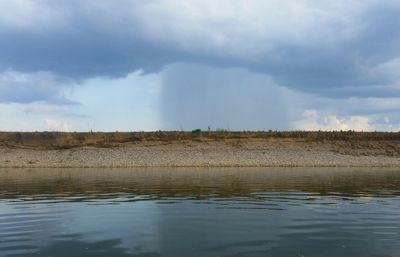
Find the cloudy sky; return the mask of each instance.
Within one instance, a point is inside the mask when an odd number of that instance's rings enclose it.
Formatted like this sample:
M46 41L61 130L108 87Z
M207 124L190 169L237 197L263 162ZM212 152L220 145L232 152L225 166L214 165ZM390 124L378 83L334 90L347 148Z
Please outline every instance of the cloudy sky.
M341 0L331 1L309 0L194 0L190 1L158 0L141 1L129 0L110 1L106 0L15 0L0 2L0 131L40 131L44 130L83 131L191 130L195 128L241 130L370 130L400 131L400 2L396 0Z

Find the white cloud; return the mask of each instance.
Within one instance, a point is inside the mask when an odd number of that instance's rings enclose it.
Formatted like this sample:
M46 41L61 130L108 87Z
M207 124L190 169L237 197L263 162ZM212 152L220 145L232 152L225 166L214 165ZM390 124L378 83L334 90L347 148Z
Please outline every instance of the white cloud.
M364 116L359 116L339 117L335 115L324 115L316 110L305 110L303 113L303 119L295 123L296 129L303 130L312 130L339 131L341 130L346 131L350 130L361 131L371 131L373 127L371 126L369 118Z
M42 102L36 102L32 103L0 103L0 131L50 131L54 130L59 131L88 131L87 126L87 121L90 117L85 116L79 105L68 105L62 106L54 105Z
M46 119L45 121L47 125L50 129L51 130L66 132L71 132L72 130L72 125L68 123L68 122L51 119Z

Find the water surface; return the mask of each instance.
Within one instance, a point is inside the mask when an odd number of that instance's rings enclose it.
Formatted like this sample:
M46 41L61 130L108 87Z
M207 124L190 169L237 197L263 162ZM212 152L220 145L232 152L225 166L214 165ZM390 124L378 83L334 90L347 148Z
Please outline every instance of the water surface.
M400 256L400 171L393 169L334 169L330 168L296 169L273 168L264 169L162 169L0 169L0 257L28 256L69 257L120 256L124 257L177 256L323 256Z

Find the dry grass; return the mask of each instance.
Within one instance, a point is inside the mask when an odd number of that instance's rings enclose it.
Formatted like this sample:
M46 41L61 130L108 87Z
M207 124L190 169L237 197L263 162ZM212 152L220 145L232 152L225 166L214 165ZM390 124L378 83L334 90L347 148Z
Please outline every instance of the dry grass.
M336 152L344 151L347 149L359 150L360 154L363 155L363 149L376 148L379 143L389 155L399 152L400 133L378 132L355 132L351 131L341 132L307 132L301 131L279 132L274 131L264 132L243 131L239 132L184 132L172 131L166 132L160 131L158 132L106 132L84 133L44 132L29 132L25 133L17 132L0 132L0 147L13 148L54 149L68 149L87 146L103 148L114 147L121 147L127 144L139 144L145 142L169 143L182 141L189 142L226 141L239 147L248 140L261 139L286 139L291 141L312 142L331 144L337 146Z

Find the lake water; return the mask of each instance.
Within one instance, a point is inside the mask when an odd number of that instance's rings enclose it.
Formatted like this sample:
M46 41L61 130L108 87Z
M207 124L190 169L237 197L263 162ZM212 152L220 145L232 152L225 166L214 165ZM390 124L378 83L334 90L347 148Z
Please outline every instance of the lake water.
M176 257L203 256L207 257L248 256L301 257L374 256L400 256L400 171L395 169L339 169L327 168L299 169L270 168L258 169L178 169L161 168L157 169L6 169L0 170L0 257L30 257L34 256L61 257L130 257L139 256L148 257L165 256Z

